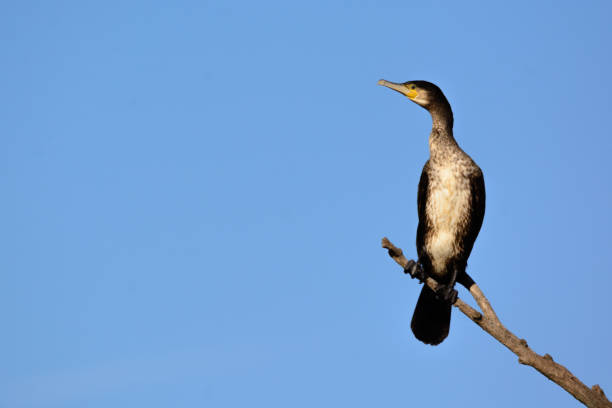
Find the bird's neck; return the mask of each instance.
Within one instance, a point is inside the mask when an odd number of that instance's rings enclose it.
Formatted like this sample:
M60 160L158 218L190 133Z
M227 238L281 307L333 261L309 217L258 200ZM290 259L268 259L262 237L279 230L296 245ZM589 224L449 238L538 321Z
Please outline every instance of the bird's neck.
M453 136L453 114L450 105L446 100L429 108L433 123L432 130L429 138L430 156L435 161L445 161L453 152L458 150L459 148Z

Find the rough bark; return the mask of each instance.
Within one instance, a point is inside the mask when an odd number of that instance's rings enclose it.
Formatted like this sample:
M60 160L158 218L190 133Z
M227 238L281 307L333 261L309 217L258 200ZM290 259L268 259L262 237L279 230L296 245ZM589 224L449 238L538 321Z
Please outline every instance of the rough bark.
M482 311L477 311L458 297L454 305L471 320L511 351L518 356L518 363L532 367L564 389L578 400L588 407L597 408L612 408L612 404L607 398L599 385L594 385L591 389L573 375L568 369L554 361L549 354L539 355L530 348L525 339L520 339L506 328L501 322L495 313L490 303L476 283L469 277L471 284L468 289ZM394 246L387 238L382 238L382 247L388 250L389 255L401 266L405 269L408 260L403 254L402 250ZM438 283L429 276L425 282L431 289L436 290Z

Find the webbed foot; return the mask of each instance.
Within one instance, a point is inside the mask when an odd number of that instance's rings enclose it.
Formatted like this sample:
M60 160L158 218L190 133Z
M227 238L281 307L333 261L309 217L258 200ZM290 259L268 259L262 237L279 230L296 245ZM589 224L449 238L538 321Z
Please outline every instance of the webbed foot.
M439 284L439 285L436 291L436 297L445 301L452 305L455 303L458 297L458 292L453 286L449 285L445 285Z
M404 269L404 273L409 274L413 279L416 278L422 283L425 281L427 277L421 264L420 263L413 260L409 260Z

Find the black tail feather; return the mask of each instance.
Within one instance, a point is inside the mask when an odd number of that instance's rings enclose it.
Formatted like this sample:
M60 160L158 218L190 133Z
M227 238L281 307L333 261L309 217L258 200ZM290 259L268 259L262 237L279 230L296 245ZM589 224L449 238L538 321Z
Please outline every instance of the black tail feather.
M422 289L416 305L411 324L411 328L417 339L427 344L434 345L440 344L448 335L450 326L451 312L451 305L447 302L441 299L436 298L435 293L425 284Z

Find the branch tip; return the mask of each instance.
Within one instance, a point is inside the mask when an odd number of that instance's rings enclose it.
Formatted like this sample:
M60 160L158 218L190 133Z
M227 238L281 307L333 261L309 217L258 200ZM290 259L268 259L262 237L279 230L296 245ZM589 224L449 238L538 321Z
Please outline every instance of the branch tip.
M403 256L403 251L399 248L395 247L388 239L389 238L383 237L381 243L383 248L387 249L390 256L394 258L400 257Z

